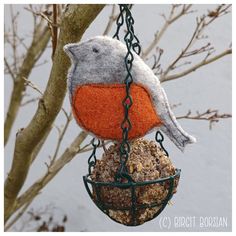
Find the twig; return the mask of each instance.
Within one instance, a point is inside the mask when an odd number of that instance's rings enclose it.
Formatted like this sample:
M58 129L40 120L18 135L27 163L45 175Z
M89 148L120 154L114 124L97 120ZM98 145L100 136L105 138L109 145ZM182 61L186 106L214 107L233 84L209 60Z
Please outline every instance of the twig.
M117 5L113 4L112 7L111 15L109 16L109 20L105 29L103 33L103 35L108 35L108 34L110 31L114 22L115 22L118 16L118 14L116 15L115 16L116 6Z
M214 51L214 47L210 45L212 44L211 43L207 43L207 44L199 48L195 49L191 51L186 51L182 56L182 58L187 57L188 57L199 54L206 52L210 53L209 54L209 55Z
M106 154L107 153L106 144L104 140L103 141L102 139L101 144L103 148L103 150Z
M62 130L59 129L59 135L55 151L50 163L50 166L54 163L57 157L61 144L62 141L68 127L70 122L72 119L72 113L68 114L70 115L66 114L66 122Z
M28 48L26 44L24 42L24 38L20 38L17 34L16 37L21 45L22 45L27 52Z
M173 66L173 70L174 70L178 68L185 67L183 66L189 65L193 62L190 61L186 61L182 63L177 65Z
M43 61L43 62L36 64L35 64L34 68L36 68L46 64L47 63L49 62L46 60Z
M230 118L233 116L230 114L220 114L219 115L218 110L213 110L209 109L205 112L199 113L197 110L196 115L192 115L191 117L192 112L189 110L187 114L182 116L178 116L177 119L185 119L200 120L204 120L209 121L209 129L213 129L212 128L213 123L219 122L220 119Z
M46 13L47 12L37 12L32 9L25 7L24 9L28 11L37 16L41 16L43 19L47 21L47 23L51 25L52 26L57 26L59 25L54 25L53 21L50 19Z
M32 88L42 95L43 97L43 92L41 91L40 90L38 87L29 80L27 78L23 77L23 79L25 82L26 86L28 86Z
M68 120L72 119L71 115L72 113L71 112L69 113L62 107L61 109L65 116L66 116L67 120Z
M198 35L199 29L201 26L203 21L203 17L202 19L199 23L197 20L197 24L196 29L195 29L189 42L186 46L181 52L177 58L171 63L170 64L165 71L164 71L162 76L165 77L170 71L174 69L175 65L184 57L185 57L185 55L190 47L191 47L194 42L194 41Z
M161 65L160 63L161 57L163 54L163 52L164 50L160 48L157 48L157 50L158 54L156 56L155 54L153 55L154 61L152 68L153 72L154 70L155 75L163 74L162 73Z
M213 62L227 55L232 54L232 49L228 49L224 51L215 56L210 58L206 60L205 59L191 67L183 71L182 72L167 76L161 76L160 79L161 82L164 82L176 79L183 77L192 72L195 71L203 66L204 66Z
M7 70L11 76L11 78L14 80L12 81L16 81L16 79L15 75L10 66L6 58L4 56L4 61L7 68Z
M13 57L13 63L14 73L17 73L17 41L16 37L17 33L17 28L16 19L18 15L19 14L14 15L13 6L14 5L10 5L11 22L12 26L12 33L13 39L12 43Z
M93 150L93 147L86 148L92 144L90 143L86 145L79 150L79 153L82 153L87 152ZM107 141L103 143L105 144L104 145L106 145L110 143L111 143L111 141ZM101 148L103 145L101 144L96 148Z
M87 147L91 146L92 142L93 139L92 138L88 144L86 144L78 150L78 153L83 153L84 151L84 149L85 151ZM92 147L91 150L93 149ZM98 147L99 147L99 146L98 145Z
M22 107L31 103L38 101L40 98L41 97L35 97L37 98L33 98L26 101L22 103L21 104Z
M192 4L185 5L185 3L182 7L181 11L175 15L177 5L172 5L172 7L169 16L167 17L163 15L165 20L164 24L163 25L159 31L155 33L153 41L150 44L145 50L143 50L141 58L146 59L148 55L156 46L159 42L162 37L170 25L180 18L181 17L192 12L188 10L192 7Z
M208 60L205 60L213 53L214 49L214 46L213 48L209 42L205 45L197 49L189 51L196 41L202 38L203 31L207 28L206 27L218 18L228 13L228 8L229 10L230 5L226 5L222 4L217 7L214 12L215 12L219 13L212 17L208 15L204 15L199 18L197 18L196 23L197 21L196 27L188 43L178 56L170 64L164 71L161 76L161 81L168 81L165 79L170 72L171 71L175 69L177 64L181 59L195 55L205 52L207 53L204 59L200 63L195 66L191 67L191 69L186 72L190 71L189 73L191 72L200 66L211 63L213 61L219 59L221 56L222 58L221 54L220 54L213 58ZM229 52L231 51L226 50L226 51L222 53L224 57L224 55L231 53ZM179 78L181 74L180 72L180 74Z
M35 37L37 25L37 22L36 15L32 13L32 14L34 25L33 37ZM29 4L29 8L31 9L31 12L33 12L33 8L32 4Z
M24 93L23 92L25 89L24 81L23 77L28 78L35 64L45 49L49 40L50 34L47 26L43 27L42 28L40 22L37 26L36 33L32 39L31 44L23 58L16 58L17 60L20 59L19 63L13 59L13 66L10 65L11 70L12 70L15 77L15 81L11 95L8 109L4 125L4 146L8 142L9 136L16 117L18 113ZM10 44L13 49L14 45L10 43L11 41L6 35L6 39ZM16 74L12 68L14 68L14 62L17 67L17 72Z

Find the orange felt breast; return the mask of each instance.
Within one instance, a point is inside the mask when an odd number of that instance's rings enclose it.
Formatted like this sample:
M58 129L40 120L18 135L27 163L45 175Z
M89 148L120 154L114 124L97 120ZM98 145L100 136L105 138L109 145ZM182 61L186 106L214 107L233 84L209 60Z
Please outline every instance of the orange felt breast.
M86 85L78 86L73 97L73 112L78 124L88 131L93 133L98 137L104 139L121 140L122 136L121 124L124 118L124 109L122 105L122 102L126 95L125 85L117 84L92 84ZM161 126L161 121L154 109L149 95L145 88L136 84L132 84L130 90L133 101L133 103L129 111L129 116L132 126L128 138L131 139L143 136L151 129L156 126Z

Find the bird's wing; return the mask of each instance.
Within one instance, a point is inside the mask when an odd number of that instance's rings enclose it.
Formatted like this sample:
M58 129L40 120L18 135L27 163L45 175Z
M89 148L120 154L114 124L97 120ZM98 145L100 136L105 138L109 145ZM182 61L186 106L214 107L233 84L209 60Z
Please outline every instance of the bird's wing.
M143 86L149 91L152 101L157 113L161 119L163 124L160 129L175 143L177 147L183 151L184 147L189 143L192 143L196 142L196 139L184 131L180 125L177 121L175 116L171 110L166 94L160 83L159 79L155 76L152 70L145 64L141 58L135 56L135 59L133 67L134 81L139 84Z

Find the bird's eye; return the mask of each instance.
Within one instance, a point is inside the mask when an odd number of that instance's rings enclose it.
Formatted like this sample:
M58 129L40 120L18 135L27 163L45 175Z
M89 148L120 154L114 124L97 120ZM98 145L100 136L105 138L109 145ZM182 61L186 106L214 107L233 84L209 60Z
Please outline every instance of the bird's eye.
M98 53L99 51L97 48L93 47L92 50L93 52Z

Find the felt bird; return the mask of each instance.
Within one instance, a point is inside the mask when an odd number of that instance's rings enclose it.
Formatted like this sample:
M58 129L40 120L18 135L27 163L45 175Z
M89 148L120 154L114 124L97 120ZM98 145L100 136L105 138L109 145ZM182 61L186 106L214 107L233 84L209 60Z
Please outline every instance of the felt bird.
M127 75L124 59L127 53L127 49L126 45L116 39L105 36L97 36L84 42L64 45L64 50L71 60L71 66L68 72L67 79L70 100L74 117L81 128L92 134L94 136L106 140L113 140L120 141L122 138L122 133L121 124L124 118L124 109L122 103L126 95L126 93L124 81ZM133 53L134 58L131 71L133 82L130 88L130 92L133 102L129 112L129 116L132 127L127 135L130 140L141 137L154 130L161 130L168 136L179 149L183 151L186 144L195 142L195 138L186 133L179 124L170 108L166 94L163 89L158 78L153 72L137 54Z

